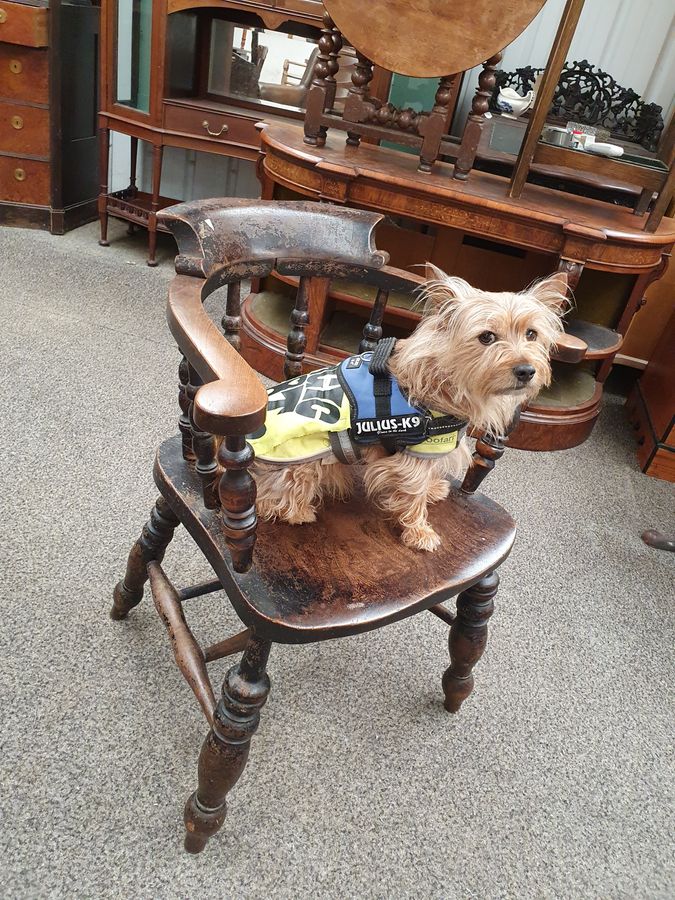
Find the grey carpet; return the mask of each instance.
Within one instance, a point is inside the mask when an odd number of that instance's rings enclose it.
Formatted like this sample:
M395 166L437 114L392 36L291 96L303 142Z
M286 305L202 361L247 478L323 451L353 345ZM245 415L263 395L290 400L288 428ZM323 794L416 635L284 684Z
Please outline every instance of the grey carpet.
M447 663L446 627L427 614L372 634L313 646L274 648L270 666L273 686L247 770L232 795L226 826L199 858L182 852L182 804L196 784L196 761L205 729L197 704L175 668L162 625L147 598L124 624L108 619L111 589L156 495L150 472L155 445L176 428L176 352L164 323L164 304L172 251L165 241L159 270L144 267L144 237L127 238L120 223L112 223L113 247L98 248L93 225L62 238L26 231L0 228L2 380L2 605L1 895L8 898L511 898L660 898L673 897L673 646L675 558L644 547L638 534L649 525L673 532L673 487L640 474L620 399L609 397L598 427L585 446L559 454L508 453L486 486L519 520L519 540L504 570L488 650L477 671L475 694L453 718L441 706L440 676ZM217 641L239 624L221 593L190 604L188 613L198 637ZM209 576L208 566L180 532L165 557L168 572L181 586ZM220 682L228 661L213 666L214 681Z

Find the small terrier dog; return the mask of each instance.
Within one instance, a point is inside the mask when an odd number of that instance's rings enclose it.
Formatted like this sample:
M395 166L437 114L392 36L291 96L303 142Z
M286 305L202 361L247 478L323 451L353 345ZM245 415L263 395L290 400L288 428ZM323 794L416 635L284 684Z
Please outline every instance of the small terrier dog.
M504 434L518 407L532 400L551 379L549 355L562 329L561 319L567 300L567 279L559 273L535 283L521 293L491 293L474 288L465 281L430 266L432 276L421 289L423 312L419 325L409 338L397 341L386 365L404 398L416 408L457 419L495 435ZM448 477L459 477L471 461L471 451L465 437L450 452L423 456L398 445L395 452L377 442L358 449L366 494L400 527L403 544L421 551L434 551L441 540L427 520L427 506L447 498L450 488ZM262 519L278 518L292 524L313 523L317 507L324 498L347 499L353 486L353 470L328 449L322 457L290 465L269 464L257 459L252 470L258 489L257 510ZM315 375L325 380L333 370L323 370ZM296 384L311 376L302 376L279 387Z

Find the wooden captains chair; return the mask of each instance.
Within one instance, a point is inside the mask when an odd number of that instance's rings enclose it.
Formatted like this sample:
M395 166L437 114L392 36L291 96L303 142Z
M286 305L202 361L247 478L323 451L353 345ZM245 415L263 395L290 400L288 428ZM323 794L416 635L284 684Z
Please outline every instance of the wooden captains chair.
M306 202L215 200L177 205L161 215L179 245L175 276L169 288L168 321L183 357L179 370L180 433L167 439L158 449L153 476L161 494L141 535L130 552L125 577L115 587L112 619L124 619L141 600L148 578L156 606L170 634L177 663L199 701L210 726L199 760L198 788L185 804L186 850L197 853L224 822L226 796L241 775L271 685L265 668L273 642L294 644L343 637L374 629L427 610L451 625L449 638L450 664L442 678L446 709L455 713L474 687L472 669L484 650L498 582L496 569L509 554L515 535L515 523L502 508L475 490L504 450L501 439L479 438L471 469L446 500L431 508L430 520L444 541L435 553L415 552L401 543L391 524L357 494L350 502L325 505L312 525L297 526L255 521L255 484L248 470L254 455L245 438L264 423L267 395L262 383L238 352L240 281L276 273L299 280L286 357L286 378L301 374L311 315L312 279L345 279L372 284L378 291L360 349L372 349L382 334L382 319L389 291L413 291L421 279L386 265L388 255L375 249L372 232L382 215ZM223 589L246 629L202 650L191 633L183 613L183 601ZM172 585L159 565L176 528L182 522L213 568L216 580L179 591ZM224 284L228 287L224 337L204 312L202 300ZM241 659L227 673L217 702L206 669L207 662L242 651ZM457 595L457 616L442 604Z

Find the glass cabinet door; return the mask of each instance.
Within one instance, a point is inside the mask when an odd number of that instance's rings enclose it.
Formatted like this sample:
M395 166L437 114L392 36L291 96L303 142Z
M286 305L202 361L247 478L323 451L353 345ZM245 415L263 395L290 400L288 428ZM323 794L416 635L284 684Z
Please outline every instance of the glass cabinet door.
M144 112L149 112L150 98L150 76L152 21L152 0L117 0L116 43L116 72L115 99L117 103Z

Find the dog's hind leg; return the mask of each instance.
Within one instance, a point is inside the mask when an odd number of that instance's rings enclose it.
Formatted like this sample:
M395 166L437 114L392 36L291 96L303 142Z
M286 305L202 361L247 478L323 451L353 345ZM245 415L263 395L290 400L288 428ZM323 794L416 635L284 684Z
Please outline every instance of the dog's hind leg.
M256 508L259 516L264 519L273 519L278 518L290 524L302 524L314 522L316 518L315 511L322 497L323 485L328 467L322 465L320 459L312 462L281 468L261 465L256 467L253 472L257 485L257 495Z

